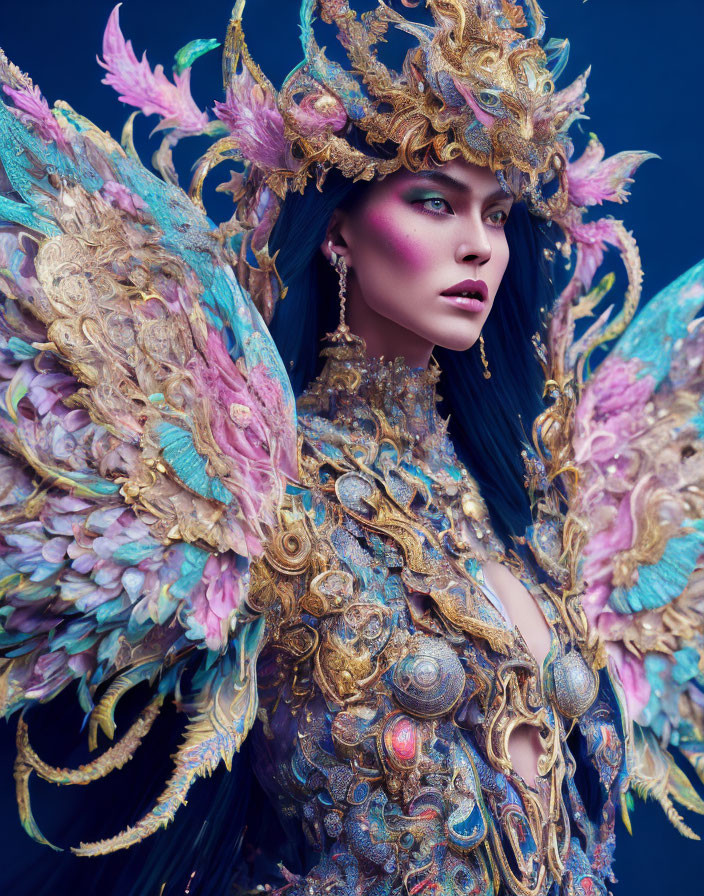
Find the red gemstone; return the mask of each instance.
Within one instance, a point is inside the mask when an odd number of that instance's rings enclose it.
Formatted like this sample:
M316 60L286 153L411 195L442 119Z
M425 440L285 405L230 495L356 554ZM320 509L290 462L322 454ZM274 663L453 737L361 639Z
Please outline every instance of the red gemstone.
M394 753L399 760L405 762L413 760L416 754L416 750L417 740L415 727L410 719L401 717L393 725L391 733L391 745Z

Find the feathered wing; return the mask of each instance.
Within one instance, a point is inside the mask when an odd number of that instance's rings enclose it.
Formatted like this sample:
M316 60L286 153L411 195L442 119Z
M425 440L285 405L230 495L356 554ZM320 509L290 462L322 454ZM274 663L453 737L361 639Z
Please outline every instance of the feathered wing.
M704 775L704 432L704 330L696 317L704 304L704 264L698 265L650 301L587 383L576 410L573 443L580 481L570 511L587 529L582 551L583 607L590 626L604 644L624 692L629 716L634 722L630 772L634 792L659 799L678 828L687 832L670 803L671 798L696 811L704 812L704 805L668 753L668 746L678 747L690 760L699 774Z
M553 379L550 385L555 403L537 423L535 432L539 458L534 458L533 483L543 474L543 491L537 502L539 517L533 531L533 548L545 567L561 577L574 628L598 666L607 665L623 699L629 739L629 783L636 795L656 798L680 832L695 837L676 811L673 800L693 811L704 812L704 804L668 749L677 746L704 779L704 420L704 321L697 317L704 305L704 263L696 266L653 299L640 312L593 374L582 377L590 346L599 341L599 328L609 326L602 317L591 332L570 347L563 380ZM556 538L560 500L569 507L560 538ZM563 496L548 498L547 480L559 481Z
M27 783L32 772L57 783L83 783L128 761L167 696L180 693L181 674L188 668L188 724L166 791L148 817L110 841L80 846L82 855L122 848L169 823L195 778L230 760L246 735L256 711L255 663L261 639L261 623L245 609L250 561L261 552L295 459L295 413L288 380L263 322L233 275L228 250L213 225L179 189L153 176L115 142L63 104L51 111L31 82L0 55L0 394L0 710L6 714L51 697L75 681L93 747L100 729L113 737L115 704L134 684L151 681L154 698L121 741L89 765L73 770L50 768L32 751L24 722L20 722L16 776L22 820L29 833L43 841L30 809Z

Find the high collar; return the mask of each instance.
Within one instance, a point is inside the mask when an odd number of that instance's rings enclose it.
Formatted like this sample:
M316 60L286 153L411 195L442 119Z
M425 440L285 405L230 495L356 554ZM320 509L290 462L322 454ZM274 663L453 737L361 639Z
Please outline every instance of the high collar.
M431 436L445 436L446 425L437 411L438 394L436 389L441 370L433 360L429 369L407 367L402 357L391 361L367 358L363 340L353 337L352 341L331 344L322 351L326 361L323 369L299 400L299 413L352 422L359 415L368 410L382 414L395 430L415 442L423 442Z

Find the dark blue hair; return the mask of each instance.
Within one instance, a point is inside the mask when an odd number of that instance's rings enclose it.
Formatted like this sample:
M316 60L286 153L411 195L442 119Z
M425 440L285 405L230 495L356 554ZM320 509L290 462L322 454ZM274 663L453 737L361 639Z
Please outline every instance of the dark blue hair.
M530 435L531 424L541 411L543 378L530 338L540 330L543 311L551 306L554 290L545 251L552 244L547 226L529 213L524 203L515 204L505 228L511 254L508 268L483 332L491 379L484 379L478 346L461 353L438 348L434 353L443 371L438 391L442 397L440 411L450 418L450 433L459 456L478 483L489 509L496 532L505 540L511 535L522 535L530 519L528 499L524 488L521 452ZM319 251L333 210L354 204L368 185L355 184L333 171L320 191L313 183L302 193L287 196L269 244L270 251L277 252L277 268L289 292L276 310L270 329L288 371L295 393L300 394L319 371L321 339L335 327L338 312L336 276Z

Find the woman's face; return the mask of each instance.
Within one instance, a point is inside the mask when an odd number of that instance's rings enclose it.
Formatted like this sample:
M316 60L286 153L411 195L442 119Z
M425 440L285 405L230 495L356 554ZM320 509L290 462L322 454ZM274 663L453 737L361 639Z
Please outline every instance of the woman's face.
M335 211L322 250L329 259L332 250L345 260L349 269L347 321L352 331L365 339L369 356L392 358L402 355L411 366L425 366L435 345L458 351L466 350L475 343L487 318L508 263L509 253L504 228L513 199L502 191L493 172L458 159L438 168L416 174L403 170L373 183L350 211Z

